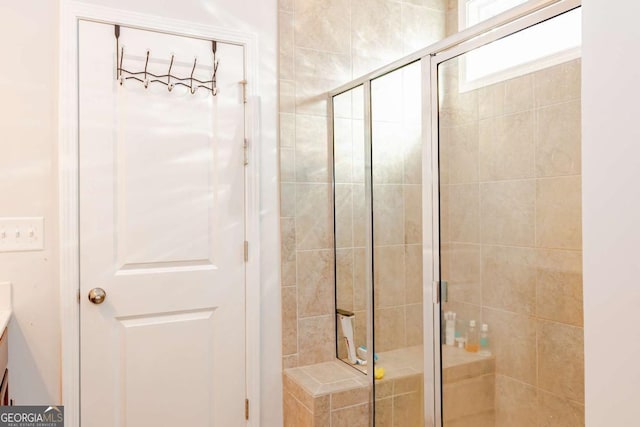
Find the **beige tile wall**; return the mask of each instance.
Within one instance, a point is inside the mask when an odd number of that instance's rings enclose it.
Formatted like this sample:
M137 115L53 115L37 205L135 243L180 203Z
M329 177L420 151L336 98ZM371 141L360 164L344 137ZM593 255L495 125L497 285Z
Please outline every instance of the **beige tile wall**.
M363 221L357 215L352 218L353 239L338 241L338 261L333 255L332 193L327 139L326 92L363 74L441 38L444 30L446 11L445 0L279 0L280 62L280 135L283 335L283 364L284 368L307 365L330 360L335 358L334 272L357 271L364 265L364 251L353 249L364 246L357 236L363 236ZM338 205L357 210L357 205L363 198L363 185L336 187ZM404 217L397 227L414 235L418 227L414 219L418 207L411 205L407 224ZM411 190L387 193L390 202L404 203L405 197L412 201ZM361 169L354 168L341 178L346 183L361 181ZM412 298L417 298L413 274L406 286ZM416 263L416 248L410 248L401 256ZM355 291L353 301L354 309L363 309L363 300ZM418 318L416 307L406 310L410 323ZM408 335L404 340L417 341L417 337ZM348 288L350 278L339 285ZM354 150L352 162L360 160Z
M453 62L443 70L445 78L441 135L442 226L443 278L449 282L449 302L446 309L455 311L466 320L475 319L489 324L496 365L495 427L543 426L556 425L566 427L584 426L584 360L583 349L580 128L580 60L573 60L541 71L461 94L457 93L457 69Z

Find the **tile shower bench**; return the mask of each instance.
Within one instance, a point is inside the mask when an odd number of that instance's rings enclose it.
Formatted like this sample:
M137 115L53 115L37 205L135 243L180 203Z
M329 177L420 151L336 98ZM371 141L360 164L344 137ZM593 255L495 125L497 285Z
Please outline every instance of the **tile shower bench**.
M369 411L369 389L366 375L338 360L329 362L288 369L284 370L284 427L368 427ZM461 349L444 346L443 351L443 382L445 427L458 427L494 425L495 358L465 352ZM376 381L376 426L403 427L422 426L423 400L423 360L422 345L380 353L378 365L385 368L385 378Z

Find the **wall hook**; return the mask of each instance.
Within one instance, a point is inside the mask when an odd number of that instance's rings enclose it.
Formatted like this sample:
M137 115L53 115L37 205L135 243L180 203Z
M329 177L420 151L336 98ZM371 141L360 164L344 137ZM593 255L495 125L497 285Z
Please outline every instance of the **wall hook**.
M171 82L171 70L173 65L174 59L174 55L172 52L169 68L167 74L167 88L169 92L171 92L174 86Z
M199 88L207 89L214 97L218 93L217 82L217 72L220 61L216 58L217 52L217 42L212 40L213 64L213 71L211 79L204 81L195 77L195 70L197 66L197 57L194 58L193 66L189 77L180 77L172 74L175 56L172 52L167 73L162 75L156 74L149 70L150 50L146 51L144 71L130 71L124 68L124 46L121 47L119 43L120 31L120 26L114 25L114 31L116 42L116 78L122 87L126 80L135 80L142 83L146 89L153 83L159 83L165 85L170 93L177 86L183 86L187 88L191 94L195 94Z
M123 77L122 76L122 66L124 54L124 45L121 49L120 58L118 67L117 72L118 79L120 80L120 85L123 85L124 81Z
M150 54L150 50L147 50L146 52L146 56L144 72L144 85L145 89L148 88L149 82L149 80L147 76L147 71Z
M191 94L195 94L196 88L193 87L193 77L197 63L197 57L195 57L190 77L190 86L189 86Z
M218 90L217 89L217 71L219 64L219 60L216 59L217 47L217 43L214 39L212 42L213 61L213 65L212 84L211 91L214 96L217 95Z

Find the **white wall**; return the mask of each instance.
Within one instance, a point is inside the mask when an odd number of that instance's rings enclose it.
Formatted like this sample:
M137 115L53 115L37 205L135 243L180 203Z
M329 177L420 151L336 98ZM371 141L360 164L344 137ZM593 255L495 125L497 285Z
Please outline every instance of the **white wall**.
M58 402L60 393L59 371L60 361L56 233L57 209L55 175L56 168L57 42L57 2L46 0L32 0L23 2L12 2L10 8L4 3L0 10L0 39L4 40L0 75L0 216L45 216L45 252L0 253L0 281L13 281L13 302L15 316L10 325L10 391L17 404Z
M19 404L59 402L60 398L60 334L56 237L57 220L56 165L58 37L58 0L30 0L23 2L16 1L0 8L0 37L4 42L0 78L0 216L44 216L47 230L45 251L19 254L0 254L0 281L7 280L14 282L14 299L15 317L10 327L11 393ZM277 123L277 0L185 0L161 3L156 0L88 0L89 3L228 28L232 30L257 34L259 43L259 78L257 91L261 98L261 218L263 251L261 261L263 274L262 285L262 426L278 426L282 424L281 403L281 364L279 259L278 182L276 133Z
M583 8L583 218L586 394L586 423L588 427L638 425L640 418L640 256L640 61L637 56L640 39L640 27L637 21L640 14L640 3L635 0L618 0L614 2L585 0Z

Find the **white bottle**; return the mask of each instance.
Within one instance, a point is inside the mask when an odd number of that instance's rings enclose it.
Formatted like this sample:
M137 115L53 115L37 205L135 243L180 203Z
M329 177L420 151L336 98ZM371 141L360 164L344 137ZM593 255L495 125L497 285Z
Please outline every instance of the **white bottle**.
M489 333L488 324L482 324L480 336L479 341L480 349L479 354L483 356L491 356Z
M347 349L347 353L348 359L351 364L357 364L358 360L356 356L356 352L354 344L353 322L355 318L353 314L347 315L338 313L338 317L342 328L343 336Z
M469 327L467 331L467 337L465 347L466 351L470 352L475 353L479 351L479 336L475 320L471 320L469 323Z
M451 346L455 346L455 335L456 317L456 313L452 312L445 312L445 334L446 338L445 341L446 345Z

